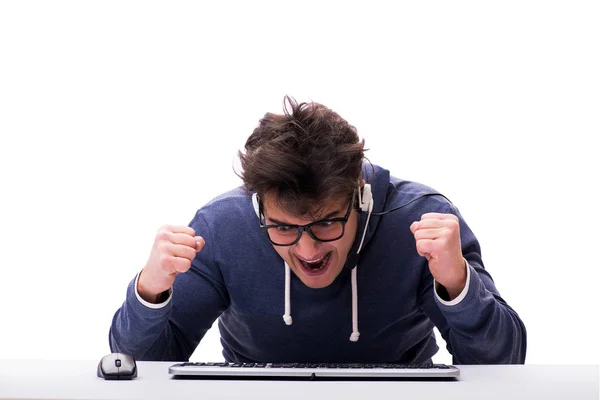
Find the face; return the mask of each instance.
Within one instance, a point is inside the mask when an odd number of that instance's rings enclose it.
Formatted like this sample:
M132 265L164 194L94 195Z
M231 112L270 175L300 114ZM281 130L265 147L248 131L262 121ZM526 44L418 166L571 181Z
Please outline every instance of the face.
M277 252L307 287L314 288L323 288L329 286L341 272L346 261L347 256L356 236L358 221L358 214L356 210L351 210L348 220L345 226L344 234L340 239L329 242L322 242L314 239L305 230L297 243L290 246L273 246ZM290 216L277 205L273 197L267 194L262 199L264 207L263 212L267 225L305 225L316 221L296 218ZM346 199L333 200L325 206L318 220L333 218L340 218L346 215L350 202Z

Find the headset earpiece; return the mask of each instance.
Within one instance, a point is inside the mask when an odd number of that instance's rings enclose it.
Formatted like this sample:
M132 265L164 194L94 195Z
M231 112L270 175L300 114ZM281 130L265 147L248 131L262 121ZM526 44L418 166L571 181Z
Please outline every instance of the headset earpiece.
M254 209L256 214L260 221L260 215L258 199L257 193L254 193L252 196L252 201Z
M362 188L358 190L359 206L362 212L371 212L373 208L373 198L371 188L371 184L365 183Z

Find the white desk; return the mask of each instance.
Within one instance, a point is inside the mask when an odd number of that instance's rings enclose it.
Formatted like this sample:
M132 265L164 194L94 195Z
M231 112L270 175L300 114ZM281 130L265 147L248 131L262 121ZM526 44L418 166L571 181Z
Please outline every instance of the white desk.
M457 381L379 381L375 382L363 381L231 381L175 380L167 373L171 362L138 362L138 378L132 381L106 381L96 376L97 361L54 361L0 360L0 399L219 399L272 400L289 399L308 400L331 399L443 399L447 400L482 399L582 399L599 400L599 367L595 365L574 366L556 365L494 366L460 366L461 378Z

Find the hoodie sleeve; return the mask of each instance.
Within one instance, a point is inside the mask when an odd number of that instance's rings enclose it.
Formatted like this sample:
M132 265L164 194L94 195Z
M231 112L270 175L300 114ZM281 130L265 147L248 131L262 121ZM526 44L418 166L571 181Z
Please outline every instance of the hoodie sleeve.
M458 211L454 208L450 212L458 216L461 229L461 240L463 256L466 261L470 276L467 290L460 302L443 303L434 291L434 280L425 261L420 292L420 306L437 327L447 344L447 349L453 355L453 364L524 364L526 354L526 329L519 316L500 295L490 274L485 269L482 262L480 246L476 238ZM445 290L440 284L439 293Z
M158 307L151 307L140 300L136 294L135 285L137 279L132 280L127 289L125 302L114 315L109 333L109 344L112 352L122 352L133 356L136 360L151 361L187 361L212 324L228 306L228 295L218 266L214 261L213 250L214 242L203 217L199 211L189 225L200 235L206 238L206 245L197 255L188 271L177 276L172 288L171 298L166 300Z

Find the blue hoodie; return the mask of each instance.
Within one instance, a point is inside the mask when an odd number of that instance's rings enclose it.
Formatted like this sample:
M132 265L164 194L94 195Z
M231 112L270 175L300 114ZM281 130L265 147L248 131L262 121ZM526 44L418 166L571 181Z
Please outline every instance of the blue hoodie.
M224 359L231 362L355 362L429 363L438 350L433 330L435 324L445 341L455 364L499 364L524 363L526 351L526 330L518 315L500 296L489 273L484 268L478 241L456 208L441 196L424 197L398 210L382 216L371 216L359 259L350 254L345 267L330 286L320 289L307 288L292 272L290 282L291 326L283 322L284 304L285 264L261 230L250 196L240 187L214 199L197 212L189 226L206 239L206 245L193 261L189 271L177 276L170 295L163 303L156 305L144 302L135 291L137 277L132 280L127 289L126 300L114 316L109 334L111 351L131 354L138 360L187 361L213 322L218 319ZM434 282L425 259L416 252L415 240L409 226L427 212L452 213L459 218L463 256L467 263L467 287L455 301L444 301L444 288ZM387 170L375 166L375 174L368 167L364 172L372 188L374 203L373 212L377 213L402 205L423 194L436 192L427 186L391 177ZM351 271L357 261L358 324L361 338L355 342L349 340L352 329L352 304ZM361 238L367 218L364 211L360 217L356 242Z

